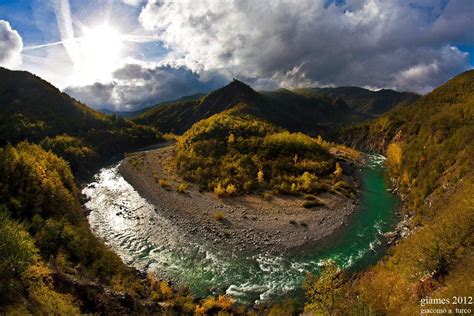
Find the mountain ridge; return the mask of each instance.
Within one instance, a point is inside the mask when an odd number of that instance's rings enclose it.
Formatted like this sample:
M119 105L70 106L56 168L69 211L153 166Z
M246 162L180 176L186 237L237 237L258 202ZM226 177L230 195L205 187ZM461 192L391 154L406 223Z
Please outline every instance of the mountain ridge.
M13 71L0 67L0 147L8 143L15 144L24 141L39 143L70 161L74 170L87 169L95 162L101 161L118 153L153 144L163 140L160 133L153 127L143 126L116 116L106 115L92 109L64 93L46 81L37 76L25 71Z
M196 100L188 100L155 105L131 119L138 123L152 125L166 132L182 134L199 120L204 119L238 105L240 111L259 117L292 131L299 131L311 134L330 134L341 125L355 121L362 121L380 114L371 112L375 105L369 106L361 110L361 106L349 105L345 99L339 96L333 96L326 93L318 92L320 88L296 89L295 90L281 89L273 91L256 91L246 84L235 79L228 84ZM388 105L383 102L384 96L378 97L376 104L382 110L397 106L404 102L409 103L416 97L411 94L406 94L393 91L389 93L396 95L396 101L389 100ZM358 99L359 103L363 103L368 97ZM369 93L373 93L368 90L358 88Z

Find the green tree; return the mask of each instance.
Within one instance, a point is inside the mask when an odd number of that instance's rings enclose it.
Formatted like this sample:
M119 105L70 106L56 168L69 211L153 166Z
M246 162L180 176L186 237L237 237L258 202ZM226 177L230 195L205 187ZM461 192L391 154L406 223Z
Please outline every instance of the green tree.
M0 297L4 300L11 300L15 299L17 295L21 295L22 284L20 279L25 270L36 260L38 251L34 244L34 240L30 236L21 226L9 218L5 211L0 211Z

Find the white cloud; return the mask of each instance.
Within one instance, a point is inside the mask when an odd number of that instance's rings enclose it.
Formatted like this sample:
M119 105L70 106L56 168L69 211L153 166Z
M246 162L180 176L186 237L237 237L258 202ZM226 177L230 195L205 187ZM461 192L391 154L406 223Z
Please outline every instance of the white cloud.
M329 85L352 85L393 88L423 92L442 83L450 77L470 67L467 55L449 47L454 44L474 43L474 20L471 15L474 10L474 2L470 0L449 1L445 6L444 1L368 0L363 1L349 0L339 6L333 4L325 5L325 0L276 1L268 0L206 0L198 1L150 0L140 14L140 22L145 29L157 32L157 36L187 67L201 74L208 72L218 72L230 77L247 78L266 87L274 86Z
M23 44L22 39L18 32L12 29L8 21L0 20L0 66L11 67L15 67L21 64L22 60L20 54L23 48Z
M137 7L141 5L144 1L142 0L122 0L123 3L130 6Z

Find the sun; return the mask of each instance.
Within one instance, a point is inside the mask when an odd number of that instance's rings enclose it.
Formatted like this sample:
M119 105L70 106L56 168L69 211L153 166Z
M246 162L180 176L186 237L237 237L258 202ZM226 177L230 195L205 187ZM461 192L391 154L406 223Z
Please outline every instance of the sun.
M112 73L117 67L121 59L121 54L123 47L123 38L119 32L107 24L103 24L92 28L84 27L82 36L79 41L79 58L80 62L76 70L76 81L80 81L84 83L88 82L103 81L110 79Z

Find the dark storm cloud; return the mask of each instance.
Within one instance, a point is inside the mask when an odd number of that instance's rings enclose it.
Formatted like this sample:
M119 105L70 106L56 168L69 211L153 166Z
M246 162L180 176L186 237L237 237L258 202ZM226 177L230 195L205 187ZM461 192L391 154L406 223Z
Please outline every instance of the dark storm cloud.
M184 67L176 67L167 65L161 66L149 67L138 64L127 64L113 73L113 81L109 83L95 83L91 85L65 88L65 92L87 104L95 108L107 108L113 110L136 110L142 107L152 105L161 102L179 98L181 96L194 94L200 92L206 92L218 86L221 82L218 76L208 81L200 81L199 76Z

